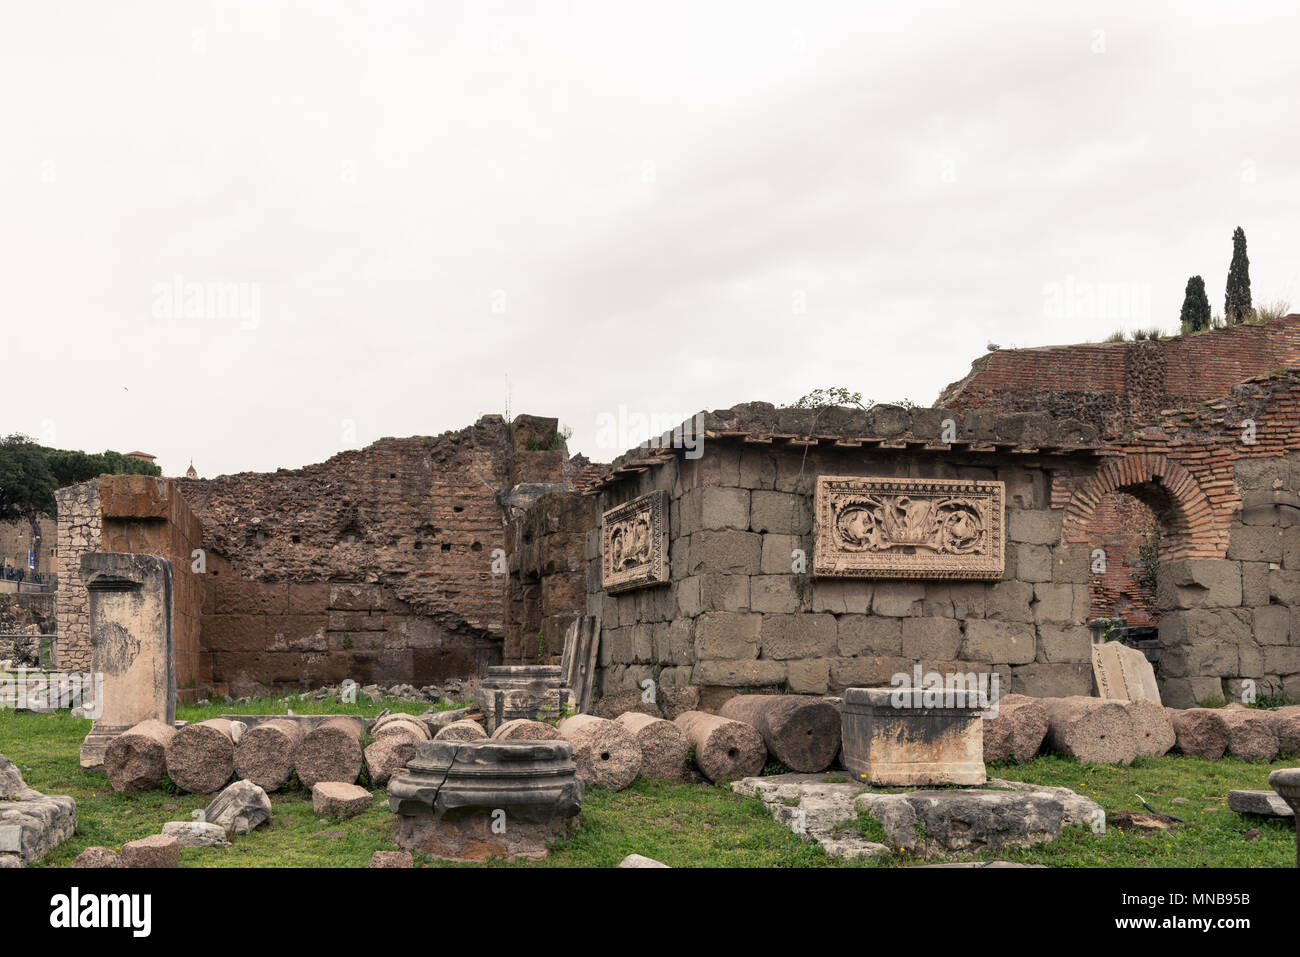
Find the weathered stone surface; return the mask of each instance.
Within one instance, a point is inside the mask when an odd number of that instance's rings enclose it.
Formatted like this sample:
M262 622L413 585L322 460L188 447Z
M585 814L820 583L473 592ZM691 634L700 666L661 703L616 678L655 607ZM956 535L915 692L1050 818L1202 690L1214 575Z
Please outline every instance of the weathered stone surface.
M1176 745L1183 753L1213 760L1221 758L1226 751L1228 742L1228 727L1218 709L1193 708L1184 710L1169 708L1167 712L1175 731Z
M393 775L401 770L412 756L419 741L426 740L413 734L390 733L378 738L364 749L364 757L372 786L379 787L386 785Z
M375 869L409 869L414 868L414 862L412 854L407 851L374 851L367 867Z
M297 750L305 736L303 728L298 722L287 720L272 720L257 724L242 735L234 750L233 759L235 772L240 778L250 781L268 792L276 791L286 783L293 771L293 764Z
M669 868L666 864L639 854L629 854L617 865L621 868Z
M0 753L0 856L12 856L21 866L41 860L51 850L72 836L76 828L75 800L68 796L48 796L27 787L17 767Z
M313 811L317 814L328 818L345 819L365 813L374 803L373 795L365 789L356 785L339 782L320 782L312 788Z
M641 768L641 750L634 735L622 724L592 715L578 715L562 720L558 728L562 737L573 744L573 760L577 767L579 777L585 785L602 787L612 791L619 791L630 785L636 778Z
M674 721L692 743L696 765L710 781L734 780L759 774L766 762L767 751L760 733L750 725L699 711L689 711L679 715Z
M571 689L564 688L561 667L557 665L508 665L489 667L475 699L485 717L485 732L490 735L502 722L520 718L550 721L566 711L573 712L578 709ZM605 630L601 638L601 656L618 652L617 660L624 664L632 660L632 646L622 636L632 634L630 629ZM636 596L630 596L621 600L631 602ZM618 651L626 644L627 654Z
M1065 814L1064 805L1059 798L1046 791L1009 791L977 789L907 791L902 797L914 812L913 847L923 856L938 856L946 853L996 850L1006 847L1027 847L1054 841L1060 836ZM860 808L873 816L878 813L872 800L865 795L858 798ZM905 816L900 814L889 820L898 821ZM918 829L925 837L916 837Z
M815 841L831 856L849 860L870 859L887 857L891 851L885 845L865 840L851 829L843 829L838 826L856 818L853 797L865 789L865 784L827 781L826 775L790 773L780 775L744 778L731 784L732 790L746 797L757 797L768 807L774 820L805 840Z
M176 838L182 847L201 848L217 847L222 848L231 846L225 829L219 824L197 820L195 821L177 821L164 823L161 835Z
M294 766L302 785L309 788L323 781L340 781L354 784L360 772L363 756L360 740L360 731L355 722L333 719L321 723L305 735L295 753Z
M667 495L661 491L654 491L602 513L601 528L602 586L610 594L659 584L668 580L667 554L668 508ZM740 528L748 528L747 502L749 495L745 491L746 514L736 518ZM729 516L716 516L723 520Z
M985 777L982 742L981 703L954 695L950 702L928 700L921 689L880 688L850 688L845 691L841 711L844 767L867 783L891 786L984 783Z
M998 699L995 716L984 719L982 732L983 754L985 762L1011 759L1024 762L1035 757L1041 748L1049 727L1048 713L1040 701L1023 695L1008 694Z
M89 594L89 628L92 651L91 672L103 677L98 706L99 714L82 747L81 766L87 769L100 768L108 745L118 734L147 720L157 720L168 726L173 725L176 689L175 656L173 632L173 575L170 561L153 555L94 552L80 556L80 578Z
M233 722L223 719L209 719L180 729L172 736L165 750L168 777L181 789L193 793L212 793L221 788L234 773L234 757Z
M418 716L406 713L398 712L379 717L371 726L369 732L372 738L379 738L387 734L398 734L415 733L420 740L428 740L432 738L432 733L426 723Z
M1041 700L1049 715L1048 746L1057 753L1072 756L1082 763L1113 764L1129 765L1137 755L1137 740L1132 721L1122 702L1081 696L1064 698L1046 698Z
M1260 816L1284 818L1295 818L1295 812L1281 796L1273 791L1259 790L1230 790L1228 794L1228 805L1231 810L1240 814L1248 814Z
M1091 646L1092 665L1098 697L1133 701L1145 700L1161 706L1160 693L1152 666L1141 651L1115 642L1105 642Z
M739 695L728 700L719 711L720 716L748 724L758 730L769 753L792 770L798 772L819 772L830 766L841 746L840 710L823 698L797 695Z
M126 843L121 847L120 858L123 866L129 868L174 868L178 866L181 845L177 837L159 834Z
M389 806L399 815L396 842L403 847L451 860L484 860L492 857L533 859L546 856L548 843L564 831L581 806L582 784L572 759L572 745L566 741L456 741L422 741L407 768L389 783Z
M489 736L478 722L470 720L460 720L449 724L438 731L434 736L434 740L468 741L485 739Z
M1167 753L1176 744L1176 732L1166 709L1157 702L1145 699L1125 701L1124 708L1132 722L1135 736L1137 756L1158 757Z
M220 826L229 834L239 835L246 834L270 820L272 811L270 800L265 791L250 781L237 781L223 790L206 808L203 819L207 822Z
M1219 710L1228 728L1227 750L1232 756L1249 761L1270 761L1277 756L1279 748L1277 734L1273 726L1273 717L1267 713L1237 705L1230 704Z
M562 736L556 727L543 722L526 719L514 719L501 724L490 737L497 740L560 740Z
M145 791L157 788L166 774L166 747L177 731L174 726L152 719L136 725L114 738L109 744L104 754L103 765L111 786L116 791Z
M945 479L832 476L819 474L816 485L814 574L818 576L888 578L999 579L1004 569L1004 483ZM1059 532L1060 517L1045 519L1056 523Z
M987 786L991 788L1020 791L1043 792L1061 801L1064 810L1063 825L1090 828L1105 817L1104 811L1100 805L1068 788L1050 786L998 779L990 779Z
M680 781L688 778L690 743L685 734L673 722L637 712L627 712L616 718L617 722L629 731L635 739L640 751L640 769L639 774L642 778Z
M118 854L110 849L98 846L93 846L87 848L80 853L69 866L73 868L102 868L109 869L120 868L124 867Z

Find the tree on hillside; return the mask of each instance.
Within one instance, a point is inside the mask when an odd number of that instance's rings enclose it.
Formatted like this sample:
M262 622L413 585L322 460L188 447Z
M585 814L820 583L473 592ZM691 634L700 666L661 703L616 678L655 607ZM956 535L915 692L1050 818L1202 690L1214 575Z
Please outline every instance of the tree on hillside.
M86 481L102 474L140 474L161 476L161 468L157 465L110 450L97 454L90 454L79 451L42 448L59 487Z
M39 519L42 514L53 514L55 510L54 490L59 486L42 447L25 436L14 434L0 441L0 521L26 520L30 524L34 553L39 556L40 530Z
M1201 331L1210 328L1211 310L1202 277L1198 275L1189 278L1185 291L1185 296L1180 315L1181 327L1190 332Z
M1236 227L1233 236L1233 253L1226 285L1225 308L1225 319L1228 324L1238 324L1251 315L1251 294L1246 239L1242 227Z

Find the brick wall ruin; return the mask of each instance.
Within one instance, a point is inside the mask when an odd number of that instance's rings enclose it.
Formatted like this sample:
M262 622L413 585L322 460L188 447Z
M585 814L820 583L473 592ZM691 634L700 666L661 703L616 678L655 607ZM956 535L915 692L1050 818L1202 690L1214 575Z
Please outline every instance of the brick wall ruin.
M26 519L9 522L0 522L0 566L7 560L13 568L27 570L28 564L28 554L33 544L30 524ZM37 568L41 573L56 571L57 521L42 515L37 521L41 536L37 549Z
M1104 438L1120 439L1134 421L1157 417L1162 410L1180 408L1224 395L1241 382L1276 369L1300 365L1300 314L1262 323L1236 325L1192 335L1154 341L1084 344L999 350L974 360L970 374L945 389L936 404L954 411L985 409L1001 412L1047 412L1057 416L1077 418L1095 426Z
M89 672L91 665L91 644L89 626L89 595L80 576L80 560L83 553L101 550L103 521L100 508L98 479L58 489L55 494L58 517L57 537L58 583L56 666L63 671Z

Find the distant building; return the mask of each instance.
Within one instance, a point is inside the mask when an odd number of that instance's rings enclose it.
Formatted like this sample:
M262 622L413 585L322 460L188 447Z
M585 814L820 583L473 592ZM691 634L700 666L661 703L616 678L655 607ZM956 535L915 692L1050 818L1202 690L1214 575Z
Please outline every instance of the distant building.
M193 465L192 458L186 473L186 477L190 479L197 479L199 476Z
M137 459L152 464L155 462L155 456L151 454L140 451L135 451L125 454L129 457Z

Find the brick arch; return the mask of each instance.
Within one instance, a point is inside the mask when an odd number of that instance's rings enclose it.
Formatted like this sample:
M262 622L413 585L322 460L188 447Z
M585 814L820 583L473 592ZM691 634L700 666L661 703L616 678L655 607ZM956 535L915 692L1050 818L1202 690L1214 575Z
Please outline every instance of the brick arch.
M1062 536L1066 542L1085 543L1089 541L1089 527L1097 504L1108 494L1118 491L1128 493L1151 508L1160 522L1163 534L1161 559L1194 557L1201 558L1223 557L1226 544L1220 530L1214 525L1212 504L1191 473L1163 455L1144 453L1111 459L1077 485L1066 506Z

